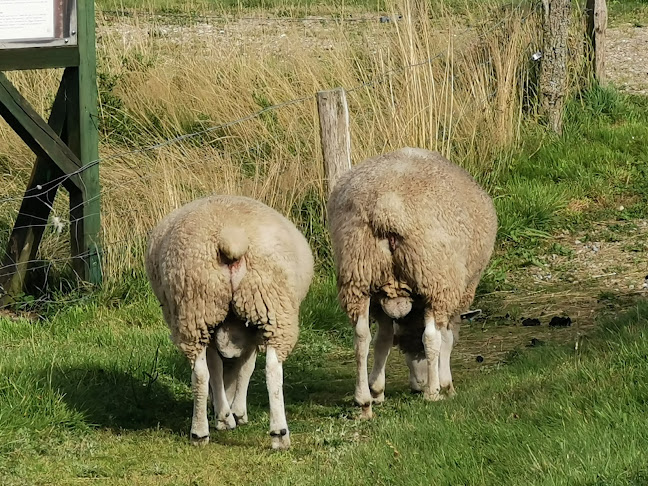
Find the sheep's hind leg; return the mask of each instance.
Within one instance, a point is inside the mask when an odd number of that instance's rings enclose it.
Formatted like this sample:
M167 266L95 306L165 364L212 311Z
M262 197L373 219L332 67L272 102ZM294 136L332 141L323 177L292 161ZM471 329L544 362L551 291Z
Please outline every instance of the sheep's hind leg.
M269 396L270 414L270 432L272 449L288 449L290 446L290 436L287 424L285 413L283 391L283 376L282 363L278 358L276 351L273 347L267 345L266 354L266 382Z
M372 408L371 410L372 398L369 386L367 364L371 337L369 319L369 299L367 299L363 313L359 316L355 326L354 345L357 370L357 378L355 390L355 402L362 407L360 419L368 419L372 418Z
M447 327L440 330L441 336L441 346L439 360L439 374L440 388L444 391L446 395L450 397L455 395L455 391L453 385L450 364L450 358L454 342L454 336L452 328Z
M423 335L423 341L427 364L428 372L427 383L424 389L424 398L428 400L435 401L439 400L443 398L440 394L439 361L442 344L442 334L437 325L432 309L427 309L425 313L425 329ZM447 324L441 326L447 328Z
M209 381L211 388L213 401L214 411L216 418L216 430L223 430L234 429L236 425L235 419L231 412L224 385L224 371L222 358L216 349L211 346L207 348L207 361L209 368Z
M251 345L250 349L246 349L242 355L237 359L238 363L237 367L230 372L237 372L234 378L235 384L235 389L232 400L230 402L231 409L238 426L248 423L247 408L247 392L250 380L255 367L257 353L255 344Z
M372 371L369 377L369 385L371 394L374 402L379 404L384 401L385 381L385 366L393 344L394 334L394 327L393 320L380 310L376 316L378 323L378 330L374 347L374 362Z
M210 373L206 356L207 351L204 347L199 353L195 360L191 363L192 367L192 388L194 403L192 422L190 433L191 441L192 445L206 445L209 441L209 425L207 417L207 404L209 392L209 387Z

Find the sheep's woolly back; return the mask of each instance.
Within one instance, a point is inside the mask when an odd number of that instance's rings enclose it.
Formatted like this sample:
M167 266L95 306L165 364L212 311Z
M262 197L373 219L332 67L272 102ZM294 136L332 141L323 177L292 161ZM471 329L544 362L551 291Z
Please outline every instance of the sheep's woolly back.
M284 360L297 342L299 305L306 295L313 275L313 258L306 239L289 220L262 203L245 197L217 195L197 200L178 209L166 216L152 232L146 254L146 267L155 295L159 299L174 342L192 361L203 346L207 345L216 326L223 322L231 310L240 319L262 328L265 342L275 347L280 358ZM241 277L234 277L234 267Z
M354 321L369 297L382 289L405 285L433 307L437 322L447 325L450 318L472 302L475 289L492 253L497 229L497 219L492 200L465 170L450 162L438 153L420 149L406 148L369 159L344 174L334 188L327 206L337 272L340 303Z

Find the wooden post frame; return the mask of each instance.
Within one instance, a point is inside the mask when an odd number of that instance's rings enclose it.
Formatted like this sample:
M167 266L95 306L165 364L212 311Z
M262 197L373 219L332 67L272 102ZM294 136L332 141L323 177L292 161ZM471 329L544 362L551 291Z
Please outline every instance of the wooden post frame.
M341 88L318 92L317 97L320 125L321 142L328 193L332 190L340 175L351 168L351 141L349 125L349 114L345 90Z
M594 78L601 83L605 81L605 60L606 38L607 22L608 18L606 0L587 0L586 10L587 14L587 31L590 47L590 56Z
M37 156L0 268L0 305L11 302L23 289L30 265L36 258L38 250L58 187L63 186L70 194L70 231L72 266L78 277L94 284L101 283L101 270L99 257L100 201L98 151L96 66L94 6L93 1L58 0L39 0L45 10L52 8L54 25L50 28L47 17L42 14L34 15L33 25L29 25L29 18L23 15L19 18L27 23L23 32L52 33L52 38L14 39L17 34L0 21L0 71L62 67L65 68L48 122L44 121L12 84L4 73L0 72L0 114Z

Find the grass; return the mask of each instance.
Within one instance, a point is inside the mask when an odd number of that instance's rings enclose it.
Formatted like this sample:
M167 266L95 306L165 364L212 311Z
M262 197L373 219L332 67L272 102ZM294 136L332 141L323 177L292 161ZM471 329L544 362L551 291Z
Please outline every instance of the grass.
M640 304L615 320L604 321L575 354L572 344L520 347L503 362L454 368L460 395L445 403L428 403L408 393L403 357L394 351L388 370L388 399L372 422L356 422L352 396L354 378L350 328L335 304L334 282L329 278L316 282L302 310L304 327L298 348L285 365L285 394L294 447L289 453L272 454L267 447L268 409L261 369L254 373L250 394L250 425L232 432L212 434L212 444L201 450L188 445L191 405L189 367L170 343L156 303L138 278L118 289L91 297L85 302L49 311L40 322L0 318L0 472L4 484L73 484L90 479L105 484L229 484L248 482L259 484L455 484L643 484L648 475L643 458L648 439L645 435L648 373L647 304ZM479 325L463 328L464 339L484 334Z
M637 27L645 26L648 22L648 2L645 0L609 0L607 3L610 14L610 18L612 26L624 23L629 23Z
M561 138L553 138L534 126L527 131L521 148L508 156L507 171L500 176L494 191L500 222L500 238L516 241L525 236L529 238L571 227L589 219L646 217L646 202L648 182L645 168L648 157L644 142L648 139L648 102L645 97L622 95L610 88L595 88L573 99L567 107L565 132Z

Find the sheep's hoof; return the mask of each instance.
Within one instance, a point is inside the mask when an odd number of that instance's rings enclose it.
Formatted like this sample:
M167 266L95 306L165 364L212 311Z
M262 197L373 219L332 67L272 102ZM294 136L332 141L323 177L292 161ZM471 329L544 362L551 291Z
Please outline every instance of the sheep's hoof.
M361 410L359 418L361 420L369 420L373 418L371 403L367 404L365 404L361 406Z
M440 392L440 390L431 391L427 390L424 393L424 399L430 401L439 401L445 398Z
M379 392L376 390L371 389L371 393L374 405L375 404L381 404L384 402L385 398L384 389Z
M290 435L288 429L285 428L278 431L270 431L271 441L271 446L273 450L285 450L289 449L291 444L290 439Z
M233 415L235 419L237 426L244 425L248 423L248 417L246 412L239 414L233 412Z
M444 395L448 398L453 398L456 394L456 392L452 384L442 388L442 391Z
M204 446L208 444L209 442L209 435L203 436L199 436L195 433L191 433L191 437L190 440L192 445L195 446Z
M216 421L216 429L220 431L221 430L230 430L235 429L237 424L234 415L231 413L227 413L218 417Z

